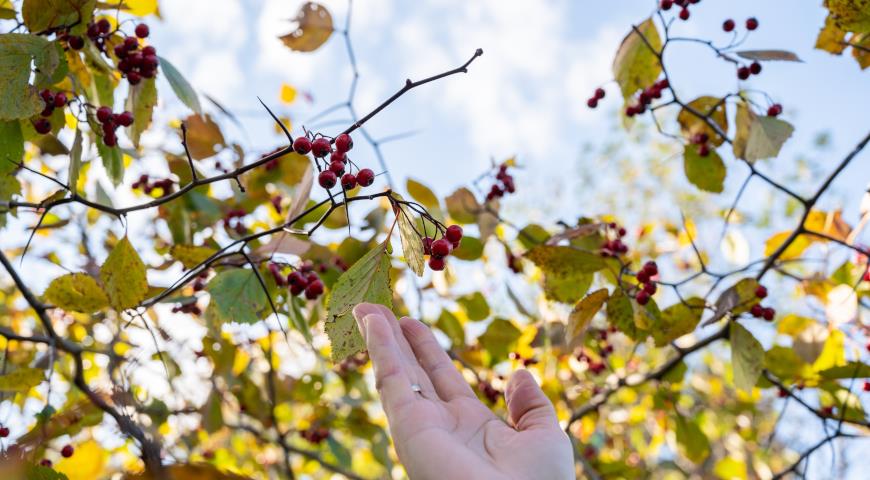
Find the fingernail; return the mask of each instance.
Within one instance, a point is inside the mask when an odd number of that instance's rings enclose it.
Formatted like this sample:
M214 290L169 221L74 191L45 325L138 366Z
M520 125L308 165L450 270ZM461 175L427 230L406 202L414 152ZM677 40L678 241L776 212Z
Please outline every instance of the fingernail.
M365 340L366 338L366 317L372 314L378 313L378 309L374 304L362 303L355 306L352 311L360 332Z

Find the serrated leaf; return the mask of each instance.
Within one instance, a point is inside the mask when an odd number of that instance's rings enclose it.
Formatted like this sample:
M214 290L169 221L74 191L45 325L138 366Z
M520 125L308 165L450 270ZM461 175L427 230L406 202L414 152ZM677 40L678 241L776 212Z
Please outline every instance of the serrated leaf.
M333 32L333 22L331 14L324 6L314 2L306 2L300 9L295 18L297 27L294 31L279 37L288 48L295 51L306 52L314 51L327 41Z
M137 306L147 296L148 288L145 265L128 239L126 236L117 243L100 269L100 279L109 298L110 304L116 311L120 311Z
M160 67L171 87L178 98L189 108L196 114L202 115L202 110L198 95L194 89L186 79L177 69L173 64L163 57L158 56Z
M268 305L268 299L254 271L249 269L238 268L221 272L210 280L206 288L215 306L214 312L218 321L222 323L227 323L231 322L247 324L253 324L260 320L260 314Z
M789 51L772 49L770 50L747 50L735 52L739 57L750 60L763 61L780 61L803 62L795 53Z
M632 299L627 296L621 289L617 289L611 295L607 302L606 312L609 324L615 327L632 339L636 341L640 341L646 338L649 334L638 327L635 322L635 313Z
M782 120L773 117L765 116L753 116L745 148L744 157L750 163L762 159L772 158L777 156L786 140L792 135L794 128L791 124Z
M568 318L568 325L566 331L566 341L568 345L572 345L581 338L590 322L608 299L610 294L606 289L602 288L589 294L577 303L574 307Z
M133 113L134 121L127 131L130 138L134 146L138 149L141 135L150 125L152 120L153 110L157 103L158 97L155 78L145 79L137 85L131 87L129 95L127 99L126 108Z
M476 222L478 213L482 208L471 191L464 187L457 190L445 199L446 207L451 218L458 223L469 224Z
M5 175L15 170L18 163L22 162L24 155L24 138L21 129L20 121L15 120L0 121L0 175Z
M330 339L332 347L332 359L337 362L349 356L364 350L365 344L352 313L352 308L362 302L382 304L392 309L392 294L389 275L390 261L386 243L382 243L365 255L344 272L333 287L328 300L328 311L325 323L325 330Z
M662 49L661 38L651 17L630 31L623 40L617 52L612 67L613 75L620 87L624 98L628 99L638 91L649 86L654 83L661 73L662 68L657 55Z
M185 269L189 269L194 268L205 261L218 251L210 247L179 244L171 246L169 254L172 258L181 262Z
M706 134L711 145L719 147L725 140L711 124L716 125L720 131L727 132L728 126L725 103L721 98L710 96L701 96L688 103L678 114L677 120L681 127L681 131L686 139L690 139L697 134Z
M40 36L25 34L10 33L0 35L0 97L3 101L0 105L0 121L29 118L41 112L45 105L38 92L38 87L45 87L60 64L58 51L53 43ZM32 72L31 64L33 64L37 72L35 85L30 83Z
M701 190L713 193L721 193L724 188L724 184L727 173L725 165L718 153L711 148L707 156L701 156L698 152L698 145L686 145L684 152L684 171L687 178L690 182Z
M5 392L25 392L41 383L45 376L44 371L36 368L21 368L8 373L0 375L0 391Z
M82 142L83 140L81 131L77 128L76 130L72 147L70 151L70 164L67 185L70 190L74 192L76 191L82 163Z
M735 388L748 392L754 387L762 370L764 359L764 349L751 333L737 322L732 322L730 328L731 356Z
M106 293L93 277L84 273L70 273L54 279L46 290L44 296L51 303L63 310L84 313L89 313L103 309L109 305L109 299Z
M424 269L424 253L422 241L414 227L409 210L403 205L395 203L396 217L399 227L400 236L404 258L410 269L418 276L422 276Z
M123 180L125 170L123 160L123 155L121 151L118 147L107 147L102 141L97 140L97 149L101 158L102 164L107 174L114 186L118 186Z
M566 246L539 245L526 253L525 257L535 263L544 273L544 288L548 298L565 303L573 303L579 300L585 294L591 283L593 273L604 268L605 262L599 255Z
M698 464L708 457L710 453L710 441L695 421L691 421L678 414L676 417L676 439L681 448L683 454L692 462Z
M838 27L832 15L829 14L826 18L824 25L820 31L816 41L815 48L826 51L833 54L840 55L844 51L847 46L845 40L847 32Z
M661 312L661 322L652 331L652 335L655 340L657 346L661 347L693 331L701 319L702 314L704 310L705 302L702 298L693 297L681 302L677 303L667 308Z
M22 18L29 31L36 33L55 27L74 24L79 25L87 25L91 20L96 0L24 0L21 7Z

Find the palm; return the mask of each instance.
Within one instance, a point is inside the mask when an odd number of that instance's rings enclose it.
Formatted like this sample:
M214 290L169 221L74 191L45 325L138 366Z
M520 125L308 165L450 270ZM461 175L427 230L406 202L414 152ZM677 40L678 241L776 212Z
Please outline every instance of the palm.
M447 478L501 479L512 478L560 479L573 477L570 443L559 427L552 407L528 373L518 374L508 387L507 398L512 426L496 416L479 401L426 326L415 320L403 318L400 325L386 308L364 304L355 311L358 318L375 314L385 320L368 321L367 342L397 451L412 479ZM413 392L411 384L420 385L420 393Z

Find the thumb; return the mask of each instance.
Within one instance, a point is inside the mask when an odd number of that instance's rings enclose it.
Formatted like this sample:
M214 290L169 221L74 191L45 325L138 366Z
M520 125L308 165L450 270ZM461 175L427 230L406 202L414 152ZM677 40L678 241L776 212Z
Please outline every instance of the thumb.
M559 428L558 421L553 405L536 382L532 375L526 370L518 370L510 378L505 394L509 415L510 422L520 431L536 428Z

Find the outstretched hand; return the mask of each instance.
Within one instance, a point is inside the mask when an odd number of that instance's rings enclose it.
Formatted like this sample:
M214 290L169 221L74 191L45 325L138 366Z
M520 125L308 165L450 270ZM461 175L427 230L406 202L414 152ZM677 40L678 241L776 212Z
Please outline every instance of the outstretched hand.
M376 383L399 457L412 480L444 479L520 479L559 480L575 478L571 443L559 426L554 408L529 372L521 369L512 375L505 392L509 417L507 423L480 402L427 326L417 320L405 317L398 321L389 309L375 304L359 304L353 312L363 335L375 370Z

